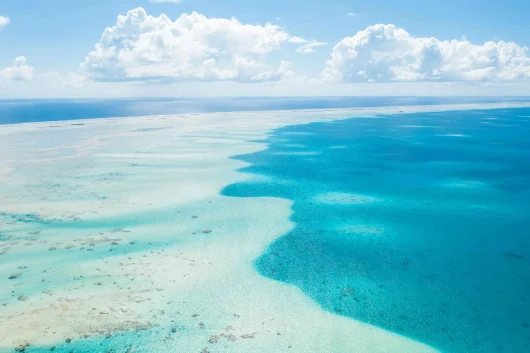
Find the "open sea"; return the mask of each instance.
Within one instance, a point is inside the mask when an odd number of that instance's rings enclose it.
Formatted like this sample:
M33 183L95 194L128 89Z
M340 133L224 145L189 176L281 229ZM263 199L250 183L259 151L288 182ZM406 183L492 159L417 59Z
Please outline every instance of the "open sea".
M11 124L31 122L71 120L101 118L191 113L279 110L324 109L418 105L502 103L530 102L530 97L286 97L241 97L239 98L182 98L178 99L164 98L108 99L80 99L76 100L64 99L48 99L0 100L0 124Z
M256 272L269 280L294 285L324 311L366 323L426 344L442 353L530 353L530 108L503 108L414 113L400 113L285 126L268 133L266 138L254 141L267 144L265 150L230 157L247 164L239 171L252 177L224 185L219 195L234 198L274 197L292 201L292 229L275 240L252 263ZM60 263L88 262L119 255L140 257L142 251L161 254L165 248L194 241L200 236L215 239L217 228L189 231L188 224L204 217L177 208L155 209L114 218L93 214L90 219L72 218L44 220L33 214L5 212L0 204L0 266L3 275L19 264L17 237L22 241L50 234L50 242L31 254L42 256L50 268ZM198 169L188 155L183 160L171 159L172 148L182 141L162 141L147 136L150 132L171 135L162 128L135 130L123 147L114 137L106 138L116 150L100 150L93 155L81 155L79 162L56 155L62 179L54 183L54 164L45 159L37 166L47 173L43 177L22 163L22 171L33 180L16 186L39 200L34 203L73 202L60 195L78 196L80 189L91 203L107 202L106 193L117 192L122 180L130 178L125 198L112 200L117 206L135 200L133 190L149 188L153 179L170 171ZM0 124L162 114L451 104L527 102L530 98L355 98L333 97L329 98L269 98L83 101L49 100L0 101ZM182 329L157 311L164 323L118 335L94 336L56 345L28 346L27 353L53 350L60 352L166 352L155 344L172 344L168 337ZM66 252L69 231L86 236L92 231L126 239L128 232L154 225L162 219L172 232L171 223L188 238L137 239L123 244L115 239L110 249L99 247L102 240L92 240L90 252ZM27 281L19 286L15 279L0 278L0 285L9 283L0 294L0 305L23 305L24 294L41 292L42 269L21 268ZM30 133L52 153L57 153L56 140L43 138L45 129ZM0 187L1 200L16 199L15 190L6 184ZM60 274L55 285L84 280L81 275L72 279ZM209 200L204 218L216 218L215 206ZM23 147L38 143L14 136L13 140ZM202 352L231 352L220 344ZM149 177L133 185L137 169ZM134 151L143 157L134 163L125 162ZM142 144L134 145L134 135L146 133ZM53 232L66 232L56 247ZM197 134L193 141L207 141L214 138ZM38 189L46 182L47 194ZM94 130L103 134L105 125ZM163 296L168 305L174 300ZM91 136L79 134L89 142ZM0 346L2 352L14 351Z

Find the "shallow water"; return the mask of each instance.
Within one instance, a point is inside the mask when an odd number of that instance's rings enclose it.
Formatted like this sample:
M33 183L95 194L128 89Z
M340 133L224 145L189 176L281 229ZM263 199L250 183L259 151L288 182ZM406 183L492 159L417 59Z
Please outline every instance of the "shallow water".
M269 278L295 285L328 311L378 326L428 344L444 352L530 352L530 139L530 108L403 114L382 116L378 119L358 118L341 121L290 126L278 129L265 141L270 147L266 150L236 158L253 164L242 171L264 176L260 179L231 185L224 189L223 195L244 197L271 196L293 200L295 228L273 243L255 263L257 270Z
M489 352L490 348L519 353L527 343L528 242L527 238L528 194L526 124L530 109L442 112L453 107L409 107L342 111L328 110L207 114L134 118L85 120L76 124L69 122L8 125L0 129L0 352L10 352L21 344L27 353L58 352L201 352L427 353L461 351ZM402 110L440 112L375 116ZM489 341L468 349L463 346L487 337ZM263 195L277 198L238 197Z

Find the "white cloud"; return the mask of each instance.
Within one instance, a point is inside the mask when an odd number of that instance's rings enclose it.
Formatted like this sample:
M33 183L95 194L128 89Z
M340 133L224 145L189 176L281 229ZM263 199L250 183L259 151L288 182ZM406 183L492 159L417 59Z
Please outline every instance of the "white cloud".
M181 0L150 0L151 3L172 3L177 4L183 1Z
M293 36L289 38L289 42L291 43L300 44L305 43L309 43L309 41L300 37L294 36Z
M487 42L482 45L473 44L465 39L446 41L441 41L435 38L413 37L406 31L393 25L378 24L359 31L356 35L342 39L334 48L323 72L324 79L329 81L348 82L435 81L457 82L462 81L514 81L530 79L530 59L528 49L512 42Z
M86 77L77 73L68 73L65 78L61 81L62 85L69 88L78 89L86 86Z
M357 15L357 13L353 12L349 12L348 11L347 16L352 17L358 16Z
M0 16L0 30L1 30L10 23L10 18L2 16Z
M257 82L280 80L286 73L285 69L279 64L274 65L267 60L268 54L277 51L286 43L308 43L304 39L290 35L281 27L268 23L264 25L243 24L236 19L210 18L198 13L183 14L174 21L163 14L158 17L149 16L144 9L138 8L128 12L125 16L120 15L115 26L106 29L94 51L90 52L81 67L88 77L97 81L132 81L155 82L188 81L224 81Z
M288 39L289 43L302 44L304 44L298 48L297 47L296 52L304 54L308 54L313 53L315 52L314 48L325 45L327 45L327 43L316 41L317 40L310 41L300 37L294 36L293 36Z
M22 56L16 59L13 66L5 68L0 70L0 81L27 81L32 79L33 75L33 67L28 66L26 62L26 58Z
M313 53L315 52L314 48L317 47L327 45L327 43L321 42L319 42L314 40L312 41L305 41L308 43L296 49L296 52L304 54L308 54Z

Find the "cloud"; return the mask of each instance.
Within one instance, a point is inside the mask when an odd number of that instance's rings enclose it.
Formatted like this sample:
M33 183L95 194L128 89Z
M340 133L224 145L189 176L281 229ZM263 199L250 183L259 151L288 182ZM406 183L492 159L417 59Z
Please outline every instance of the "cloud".
M315 52L313 48L325 45L327 45L327 43L316 41L317 40L310 41L300 37L294 36L293 36L288 39L289 43L301 44L305 44L296 49L296 52L304 54L308 54L313 53Z
M16 59L13 66L5 68L0 70L0 81L28 81L32 79L33 75L33 67L28 66L26 62L26 58L22 56Z
M309 43L309 41L300 37L294 36L293 36L289 38L289 42L291 43L300 44L305 43Z
M82 71L91 79L97 81L130 81L153 82L194 81L222 81L259 82L279 80L286 74L285 68L279 62L275 65L268 61L267 55L280 49L284 43L307 43L303 38L291 36L281 27L268 23L261 25L243 24L236 19L210 18L198 13L183 14L174 21L163 14L158 17L149 16L143 8L137 8L128 12L126 16L120 15L115 26L105 29L99 42L81 65Z
M328 43L320 42L314 40L312 41L306 43L308 44L303 45L296 49L296 52L304 54L308 54L316 52L315 51L313 48L326 45Z
M65 78L61 81L61 84L68 88L77 89L82 88L86 86L86 77L77 73L68 73Z
M181 0L150 0L151 3L172 3L177 4L183 1Z
M347 16L352 17L358 16L357 15L357 13L353 12L349 12L348 11Z
M327 61L323 74L324 80L339 82L368 82L419 81L452 82L516 81L530 79L530 59L528 49L512 42L497 42L489 41L481 45L473 44L464 38L460 40L442 41L435 38L414 37L406 31L391 24L387 25L377 24L359 32L352 37L346 37L333 47L331 59Z
M10 18L2 16L0 16L0 30L1 30L10 23Z

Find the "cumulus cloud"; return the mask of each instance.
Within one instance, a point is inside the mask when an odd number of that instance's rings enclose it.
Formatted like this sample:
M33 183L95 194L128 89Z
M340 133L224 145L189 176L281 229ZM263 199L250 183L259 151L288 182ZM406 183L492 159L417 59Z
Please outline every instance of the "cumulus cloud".
M32 79L33 75L33 67L27 65L26 57L21 56L16 59L13 66L5 68L0 70L0 81L27 81Z
M324 79L329 81L350 82L435 81L455 82L466 81L514 81L530 79L530 60L528 49L512 42L496 42L490 41L480 45L473 44L465 39L460 40L442 41L435 38L414 37L405 30L392 25L378 24L367 28L350 37L343 38L334 48L323 72Z
M1 30L10 23L10 18L2 16L0 16L0 30Z
M81 65L83 71L90 79L98 81L132 81L155 82L188 81L224 81L259 82L279 80L289 71L285 69L286 63L271 64L268 60L268 54L278 50L286 43L307 43L304 39L291 36L281 27L268 23L264 25L243 24L236 19L210 18L198 13L183 14L174 21L163 14L158 17L149 16L143 8L138 8L128 12L126 16L120 15L115 26L107 28L103 33L100 41Z

